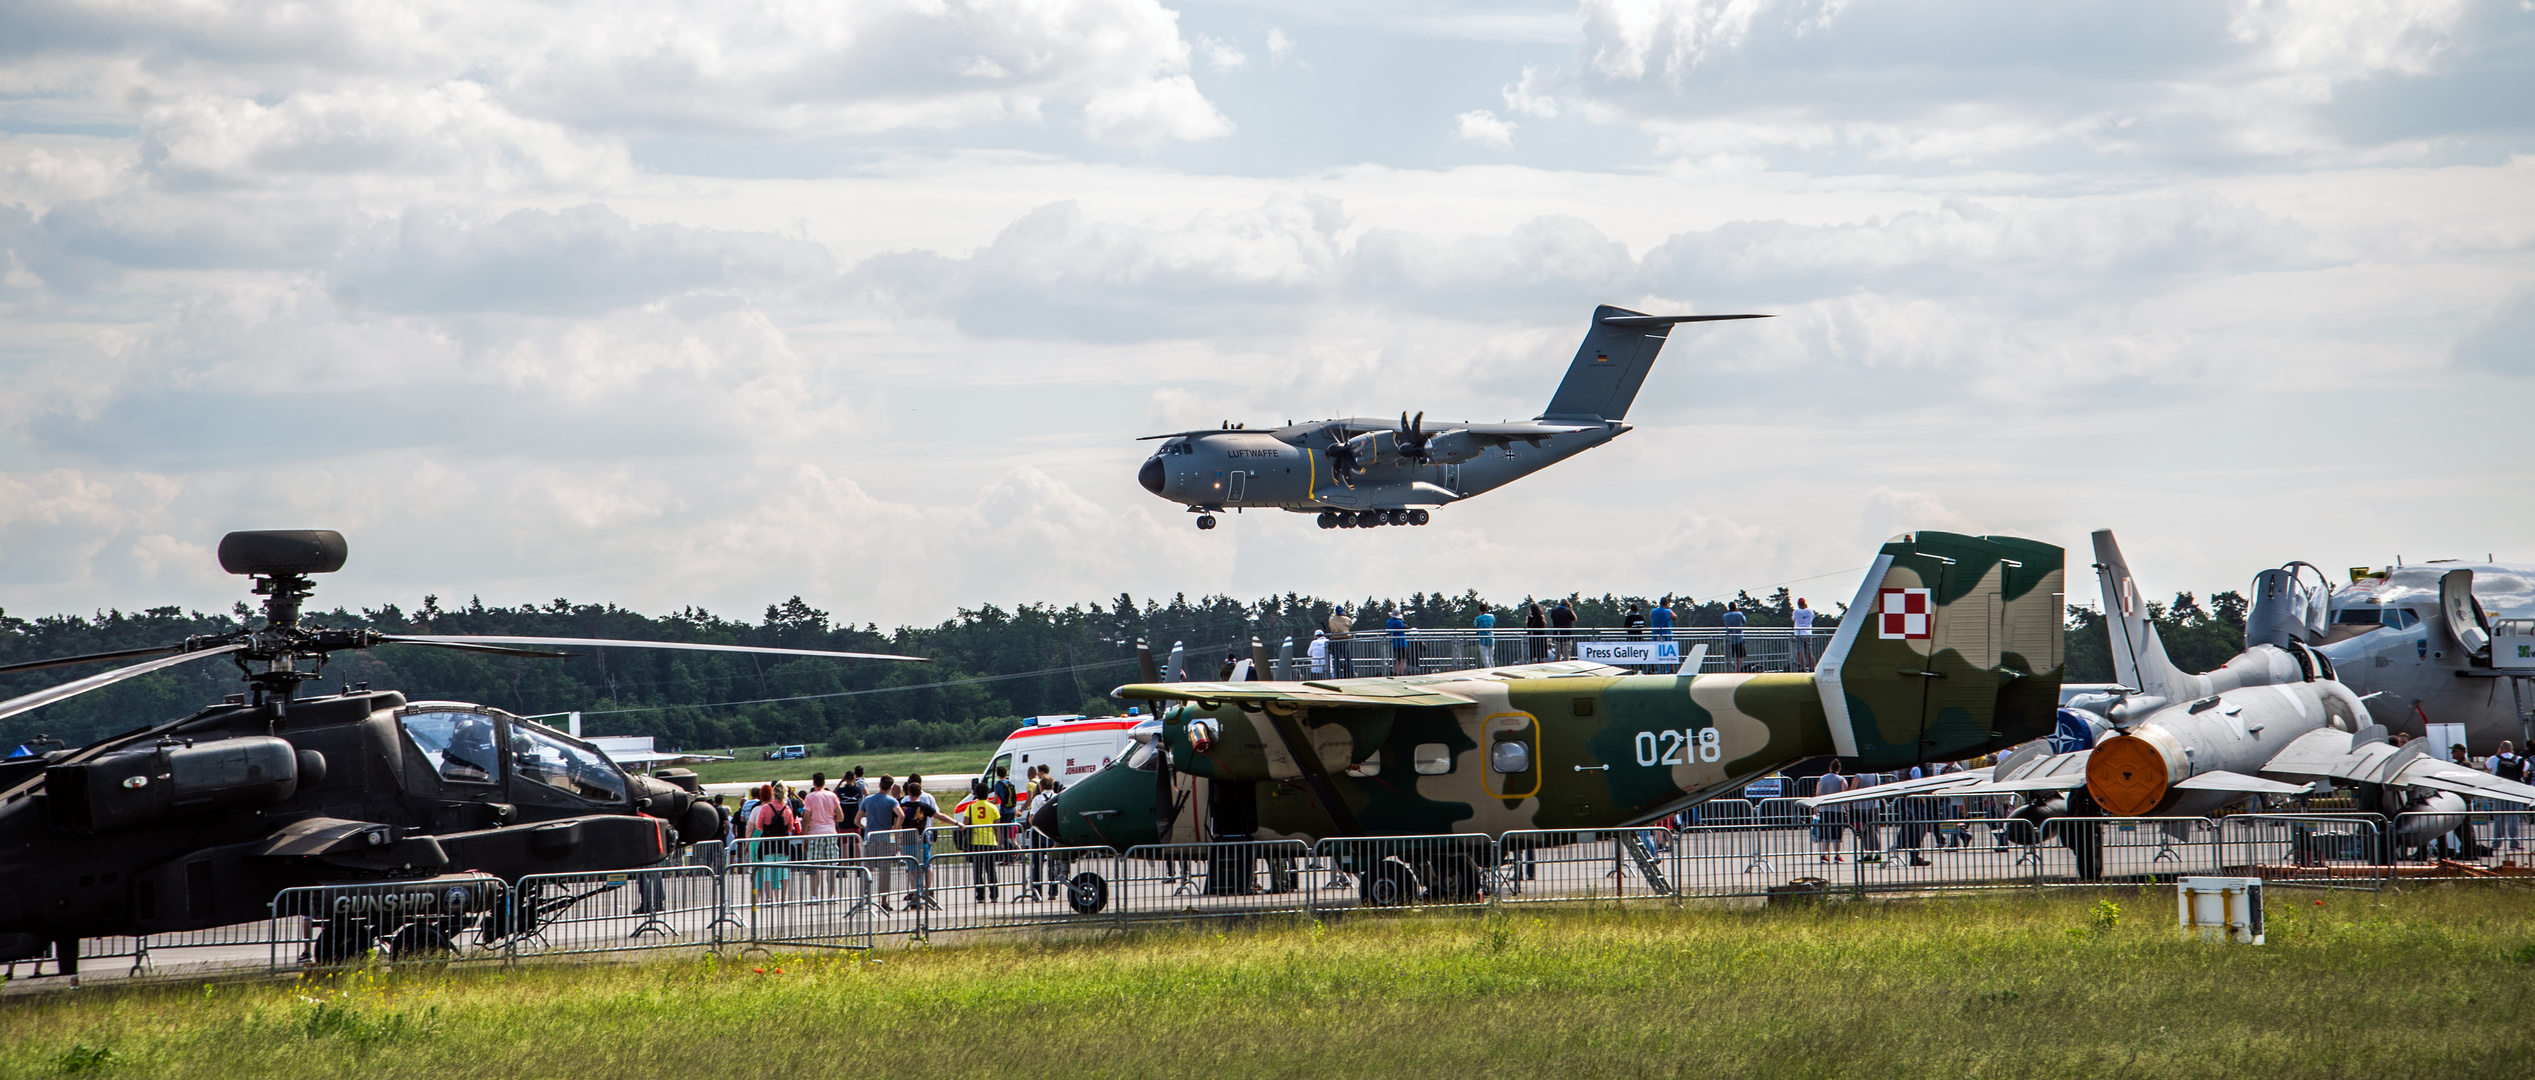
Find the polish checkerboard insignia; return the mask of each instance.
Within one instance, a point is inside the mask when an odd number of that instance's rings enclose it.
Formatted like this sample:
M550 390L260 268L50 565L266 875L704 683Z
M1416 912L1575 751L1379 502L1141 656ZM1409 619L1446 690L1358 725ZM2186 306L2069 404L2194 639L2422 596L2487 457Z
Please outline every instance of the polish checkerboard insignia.
M1926 588L1887 588L1879 590L1877 610L1879 637L1885 639L1928 639L1931 635L1932 601L1931 590Z

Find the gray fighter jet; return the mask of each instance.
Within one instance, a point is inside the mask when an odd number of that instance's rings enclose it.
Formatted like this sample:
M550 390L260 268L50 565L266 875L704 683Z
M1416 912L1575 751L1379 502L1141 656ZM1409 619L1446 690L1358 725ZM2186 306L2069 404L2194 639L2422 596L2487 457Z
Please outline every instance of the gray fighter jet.
M1257 430L1238 425L1144 437L1164 442L1139 470L1138 481L1153 494L1186 505L1200 529L1214 529L1217 514L1233 508L1272 508L1317 515L1322 529L1427 524L1430 509L1481 494L1604 443L1631 429L1623 420L1674 324L1769 317L1762 314L1655 316L1606 305L1596 308L1587 335L1545 411L1532 421L1485 424L1426 422L1403 412L1398 422L1369 418L1336 419Z
M2391 731L2426 737L2430 725L2461 724L2470 753L2489 754L2504 739L2524 748L2535 731L2535 566L2446 561L2382 568L2353 568L2351 584L2336 590L2306 563L2294 563L2256 575L2246 645L2306 643L2328 658L2339 680L2364 696L2371 718Z

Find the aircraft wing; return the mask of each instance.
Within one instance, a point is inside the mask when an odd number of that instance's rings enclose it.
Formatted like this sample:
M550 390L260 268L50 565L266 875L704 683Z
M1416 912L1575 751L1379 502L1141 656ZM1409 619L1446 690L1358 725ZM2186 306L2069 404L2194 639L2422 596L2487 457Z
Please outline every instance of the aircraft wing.
M2069 753L2044 755L2026 761L2003 763L2000 772L2006 773L1978 784L1955 790L1952 794L1967 796L2073 790L2086 784L2086 767L2092 749Z
M2177 790L2212 790L2259 794L2289 795L2306 793L2313 789L2314 784L2293 784L2221 770L2214 770L2187 778L2172 785Z
M1290 705L1375 707L1472 705L1471 698L1404 685L1388 680L1347 680L1325 683L1263 682L1195 682L1130 684L1113 691L1117 697L1145 700L1181 700L1209 704L1225 702L1285 703ZM1369 682L1391 682L1386 686L1362 686Z
M1409 705L1450 706L1474 703L1471 697L1451 691L1452 684L1486 679L1503 680L1626 675L1629 669L1581 661L1562 661L1401 677L1388 676L1291 682L1264 681L1148 683L1130 684L1115 691L1116 696L1146 700L1181 700L1205 703L1234 702L1276 702L1299 705L1381 707Z
M2505 780L2487 773L2429 756L2426 741L2417 741L2400 748L2378 741L2358 742L2352 733L2321 729L2299 737L2263 767L2262 772L2268 776L2327 779L2392 786L2424 787L2472 797L2535 804L2535 786Z
M1804 805L1816 808L1879 799L1943 793L1985 781L1989 777L1981 771L1966 771L1847 790L1836 795L1811 797L1798 800Z

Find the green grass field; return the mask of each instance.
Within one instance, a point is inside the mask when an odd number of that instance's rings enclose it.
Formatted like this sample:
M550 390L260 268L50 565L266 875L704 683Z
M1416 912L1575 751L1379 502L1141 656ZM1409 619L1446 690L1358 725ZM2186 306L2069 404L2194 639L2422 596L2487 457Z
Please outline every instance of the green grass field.
M927 777L928 789L939 794L938 783L955 779L963 786L982 769L997 743L986 742L918 752L898 751L768 762L761 757L770 747L737 747L735 761L702 763L691 766L703 783L761 782L806 779L814 772L823 772L833 779L860 764L868 775L903 777L911 773Z
M2527 1028L2535 955L2529 892L2511 885L2416 889L2385 900L2273 891L2266 947L2180 941L2170 891L1845 903L1797 909L1524 910L1145 932L1104 939L1015 941L835 954L358 973L274 983L83 990L8 999L0 1008L0 1078L84 1071L163 1077L607 1077L806 1068L917 1078L971 1076L993 1065L1061 1076L1838 1077L2491 1077L2535 1075L2535 1037Z

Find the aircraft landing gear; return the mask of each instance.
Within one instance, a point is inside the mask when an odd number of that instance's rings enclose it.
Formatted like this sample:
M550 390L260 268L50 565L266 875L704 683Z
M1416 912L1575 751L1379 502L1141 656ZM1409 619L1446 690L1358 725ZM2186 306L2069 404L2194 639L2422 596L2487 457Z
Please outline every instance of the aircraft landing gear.
M1325 511L1319 514L1317 521L1318 527L1325 530L1339 527L1339 516L1336 512Z
M1198 529L1205 531L1214 529L1217 524L1216 518L1210 514L1202 514L1197 519L1196 524Z
M1337 527L1347 529L1360 528L1357 514L1342 511L1336 513Z
M1429 523L1430 517L1429 511L1422 509L1408 510L1408 524L1415 526L1423 526Z

